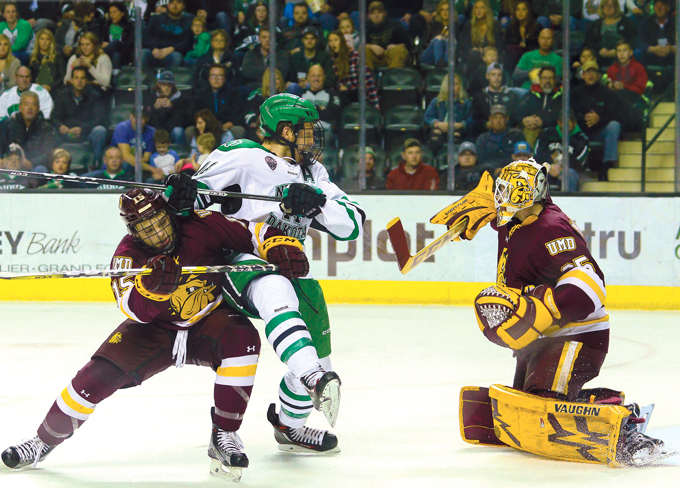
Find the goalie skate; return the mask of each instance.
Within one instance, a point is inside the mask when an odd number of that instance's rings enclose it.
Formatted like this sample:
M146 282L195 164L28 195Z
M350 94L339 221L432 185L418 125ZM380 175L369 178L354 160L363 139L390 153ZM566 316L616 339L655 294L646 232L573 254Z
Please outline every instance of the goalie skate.
M211 476L220 477L236 482L240 481L242 474L242 469L248 467L249 461L245 453L243 452L244 446L240 438L236 432L228 432L213 426L212 434L208 451L208 455L212 460L210 471Z
M33 438L25 441L15 446L11 446L2 453L2 461L6 467L14 469L19 469L31 464L36 467L38 462L43 461L49 453L53 450L55 446L50 446L46 444L37 436Z
M625 465L633 467L643 467L651 465L661 460L679 454L676 450L666 447L663 441L651 437L634 430L621 435L625 437L617 450L617 461Z
M340 389L341 381L338 375L334 371L330 371L323 374L314 385L310 383L310 379L315 374L306 375L301 378L301 382L307 391L311 399L315 409L322 412L331 426L335 428L339 409L341 397Z
M335 453L340 451L337 438L334 434L324 430L314 429L306 427L294 428L289 427L280 423L278 414L276 412L274 404L270 404L267 414L267 418L274 428L275 439L279 445L279 450L286 452L320 454Z

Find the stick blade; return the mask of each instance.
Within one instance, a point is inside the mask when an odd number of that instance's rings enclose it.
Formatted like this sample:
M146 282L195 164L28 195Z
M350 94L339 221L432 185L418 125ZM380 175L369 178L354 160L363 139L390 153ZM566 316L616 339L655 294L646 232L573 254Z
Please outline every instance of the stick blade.
M407 265L411 256L409 251L409 247L405 232L401 221L399 217L396 217L388 223L386 229L397 260L398 267L401 272L404 273L404 269Z

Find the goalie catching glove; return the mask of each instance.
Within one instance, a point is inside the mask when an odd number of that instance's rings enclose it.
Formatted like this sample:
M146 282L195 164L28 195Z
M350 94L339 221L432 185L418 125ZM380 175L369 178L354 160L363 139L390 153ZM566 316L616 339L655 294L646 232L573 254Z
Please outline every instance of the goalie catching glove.
M292 237L282 236L276 236L268 239L263 242L260 248L260 255L270 263L278 265L280 274L289 279L304 277L309 273L309 264L300 241Z
M475 312L480 329L488 339L496 344L509 347L514 350L523 349L541 336L545 330L555 323L555 319L549 307L541 300L545 299L551 303L554 310L559 316L559 312L552 297L552 291L550 287L543 288L543 299L528 295L521 295L521 290L507 287L502 285L495 285L481 291L475 300Z
M445 224L449 229L467 217L468 220L466 230L455 240L457 241L461 239L472 240L480 229L496 217L493 188L494 183L492 178L488 172L484 172L477 187L466 195L449 206L443 209L430 219L430 222L434 224Z
M187 173L180 173L178 174L172 174L167 177L165 183L168 186L163 194L163 198L176 216L187 217L194 206L194 202L197 196L197 181L192 179Z
M321 213L321 208L326 204L326 197L320 189L301 183L292 183L283 190L281 209L284 213L309 218L313 218Z
M135 286L138 292L145 297L157 301L166 301L177 288L180 282L181 277L182 267L172 256L163 255L159 255L149 259L145 268L151 268L152 272L147 275L136 275L135 280Z

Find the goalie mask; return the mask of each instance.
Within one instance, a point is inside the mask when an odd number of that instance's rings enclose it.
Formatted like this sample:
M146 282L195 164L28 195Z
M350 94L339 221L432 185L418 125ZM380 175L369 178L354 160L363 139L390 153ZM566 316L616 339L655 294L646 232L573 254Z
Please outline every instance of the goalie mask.
M127 227L128 232L135 242L146 251L153 254L169 254L175 249L178 233L174 217L167 211L165 202L160 194L145 188L135 188L120 197L119 202L120 215Z
M310 165L320 159L325 145L324 130L319 120L318 110L311 102L295 95L289 94L279 94L269 97L260 108L260 129L263 135L273 138L277 142L290 148L294 158L302 165ZM277 131L281 122L292 123L295 140L291 142L282 137Z
M532 158L525 161L521 160L511 163L503 168L495 183L494 199L497 216L497 225L502 226L507 224L518 211L529 208L536 203L541 203L547 198L548 188L546 167L539 164Z

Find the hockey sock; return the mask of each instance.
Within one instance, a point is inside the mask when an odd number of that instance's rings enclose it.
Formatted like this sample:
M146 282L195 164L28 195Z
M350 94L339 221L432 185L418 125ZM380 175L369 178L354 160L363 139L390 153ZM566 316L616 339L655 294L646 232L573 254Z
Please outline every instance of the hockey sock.
M129 377L120 369L106 360L95 358L85 365L76 375L53 404L38 430L38 435L42 441L51 446L59 445L87 420L98 404L130 381Z
M239 429L250 398L254 383L260 350L260 340L256 329L249 322L247 326L231 325L228 332L223 335L224 340L221 341L222 361L216 372L214 395L215 406L213 419L213 423L222 430L233 432Z
M307 392L299 380L291 372L287 372L281 381L279 388L279 396L280 404L279 419L280 423L292 428L298 428L303 427L313 408L313 403Z
M290 281L279 275L266 275L253 280L249 286L247 292L248 299L266 325L265 330L267 338L281 361L289 364L289 368L297 375L302 372L311 370L318 361L318 357L309 332L305 323L299 311L299 302ZM300 355L291 363L290 361L295 355Z

